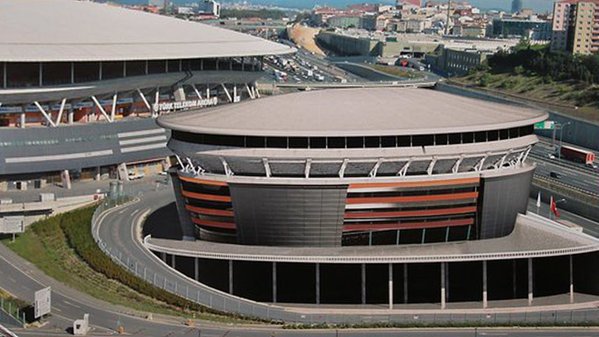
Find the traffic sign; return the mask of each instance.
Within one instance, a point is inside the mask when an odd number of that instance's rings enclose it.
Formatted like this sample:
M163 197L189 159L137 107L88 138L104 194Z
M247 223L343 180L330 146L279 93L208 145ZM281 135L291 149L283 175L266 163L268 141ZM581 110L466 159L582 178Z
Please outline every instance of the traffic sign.
M51 312L51 287L48 287L35 292L34 309L34 316L36 319L41 317Z
M24 216L9 216L7 217L0 218L0 233L9 234L21 233L24 232Z
M554 130L555 128L555 121L542 121L544 122L539 122L534 124L534 129L537 130Z

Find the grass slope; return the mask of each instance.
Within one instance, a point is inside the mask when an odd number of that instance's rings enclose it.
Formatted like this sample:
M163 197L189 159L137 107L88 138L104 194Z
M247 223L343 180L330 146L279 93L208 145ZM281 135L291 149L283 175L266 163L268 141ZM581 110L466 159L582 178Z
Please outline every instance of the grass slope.
M95 207L87 207L36 222L13 243L5 240L5 244L19 255L34 264L49 276L75 289L102 300L134 309L139 311L187 317L195 317L218 321L234 322L243 320L205 312L199 306L158 289L128 273L102 253L95 243L91 234L91 220ZM120 282L132 285L133 289ZM164 298L164 301L159 301L154 298Z
M519 98L531 100L569 115L593 121L599 121L599 85L590 85L576 81L553 81L547 77L543 77L538 75L514 72L493 73L489 71L478 71L463 77L451 79L453 82L493 92L505 93Z

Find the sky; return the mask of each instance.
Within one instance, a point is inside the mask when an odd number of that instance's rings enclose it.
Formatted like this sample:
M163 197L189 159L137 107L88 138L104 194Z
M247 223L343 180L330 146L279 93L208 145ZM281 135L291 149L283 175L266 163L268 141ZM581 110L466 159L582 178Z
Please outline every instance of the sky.
M366 2L375 3L394 3L394 0L246 0L248 3L264 5L271 5L292 8L311 8L317 5L328 5L338 7L343 7L349 4ZM511 8L511 0L469 0L470 3L482 9L499 9L509 11ZM552 10L554 0L523 0L523 8L531 8L539 12L548 12ZM147 3L147 0L112 0L117 2L131 4ZM175 3L181 4L193 2L195 0L174 0ZM241 0L221 0L221 2L238 2ZM445 0L436 0L440 2Z

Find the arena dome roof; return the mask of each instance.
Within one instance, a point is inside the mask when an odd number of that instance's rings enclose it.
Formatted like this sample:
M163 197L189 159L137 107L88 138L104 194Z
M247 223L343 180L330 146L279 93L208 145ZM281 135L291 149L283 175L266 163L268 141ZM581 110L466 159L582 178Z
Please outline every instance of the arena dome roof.
M529 125L547 119L547 113L523 107L479 100L428 89L404 88L353 88L310 91L267 97L238 104L231 104L199 111L190 111L164 116L158 119L159 125L171 129L196 133L231 135L285 137L378 136L432 134L470 132L504 129Z
M270 55L291 53L295 50L290 47L252 36L200 23L118 7L113 5L71 0L0 0L0 62L112 61L199 58Z

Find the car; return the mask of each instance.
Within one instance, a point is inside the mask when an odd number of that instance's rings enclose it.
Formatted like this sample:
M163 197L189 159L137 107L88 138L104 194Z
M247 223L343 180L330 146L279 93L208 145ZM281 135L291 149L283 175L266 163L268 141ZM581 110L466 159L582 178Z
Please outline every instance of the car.
M129 180L136 180L141 179L145 177L145 175L146 174L142 173L129 172L128 175Z
M550 153L546 156L550 159L556 159L555 155L551 153Z
M550 172L550 177L556 179L561 179L562 175L560 173L554 172Z

